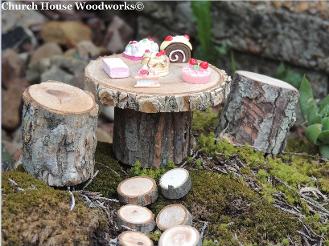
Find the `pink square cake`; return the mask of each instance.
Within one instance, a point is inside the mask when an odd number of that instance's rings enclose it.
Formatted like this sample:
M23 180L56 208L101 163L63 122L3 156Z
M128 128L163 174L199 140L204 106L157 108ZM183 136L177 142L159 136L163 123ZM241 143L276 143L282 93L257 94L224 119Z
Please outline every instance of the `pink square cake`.
M106 73L112 78L125 78L130 76L130 73L129 68L126 63L125 63L119 58L104 58L102 59L103 63L103 68Z

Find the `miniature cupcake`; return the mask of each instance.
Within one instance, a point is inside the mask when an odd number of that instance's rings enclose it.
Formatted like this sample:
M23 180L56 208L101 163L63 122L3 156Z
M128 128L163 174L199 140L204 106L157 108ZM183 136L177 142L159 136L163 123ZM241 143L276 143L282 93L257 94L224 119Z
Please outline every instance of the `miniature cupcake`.
M170 62L175 63L184 63L188 62L191 57L192 46L190 42L189 41L189 36L187 35L179 35L175 36L166 36L165 40L161 43L160 48L160 50L165 50L170 60Z
M182 77L185 82L190 83L199 84L208 83L210 79L211 71L209 68L208 62L204 61L198 63L197 59L191 58L188 65L187 66L182 68Z
M123 56L131 60L137 61L142 59L145 52L147 50L151 52L157 52L159 51L159 47L157 43L155 43L152 39L148 38L144 38L138 42L136 41L130 41L126 47L125 46L125 51L123 52Z

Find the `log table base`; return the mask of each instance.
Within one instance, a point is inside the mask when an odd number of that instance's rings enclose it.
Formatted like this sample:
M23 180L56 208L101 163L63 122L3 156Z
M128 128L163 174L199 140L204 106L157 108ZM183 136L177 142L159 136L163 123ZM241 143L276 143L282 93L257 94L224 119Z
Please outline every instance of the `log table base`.
M120 58L128 65L130 72L130 77L119 79L110 78L104 71L102 67L102 58L90 62L85 70L85 88L95 94L101 104L115 107L113 146L115 157L125 164L134 165L138 159L144 167L159 167L167 164L169 160L179 163L189 154L192 110L205 110L209 107L218 105L224 101L225 96L227 96L227 89L231 79L224 71L217 68L209 64L210 76L209 82L204 84L193 84L185 83L182 78L182 69L188 64L184 63L171 63L169 67L169 74L158 79L160 87L152 88L148 88L134 87L137 81L135 77L142 65L140 61L133 61L126 58L120 54L109 56L111 57Z
M158 113L145 113L127 109L115 108L114 132L113 141L113 149L116 158L125 164L134 165L136 161L140 161L143 167L158 167L166 165L169 160L175 163L180 163L188 156L190 148L191 128L192 112Z

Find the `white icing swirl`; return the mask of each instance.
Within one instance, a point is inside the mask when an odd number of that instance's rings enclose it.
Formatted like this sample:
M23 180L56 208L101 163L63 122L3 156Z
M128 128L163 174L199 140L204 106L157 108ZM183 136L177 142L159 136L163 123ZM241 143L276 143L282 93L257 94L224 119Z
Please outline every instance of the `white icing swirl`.
M177 62L179 58L178 54L173 54L177 52L182 54L183 57L182 62L186 62L186 58L185 54L182 50L178 49L174 50L172 50L169 55L169 57L170 61L175 62Z

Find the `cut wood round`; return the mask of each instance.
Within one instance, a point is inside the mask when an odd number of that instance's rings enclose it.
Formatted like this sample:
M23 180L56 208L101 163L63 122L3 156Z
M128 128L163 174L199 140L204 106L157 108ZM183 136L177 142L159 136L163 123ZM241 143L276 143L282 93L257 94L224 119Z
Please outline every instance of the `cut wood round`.
M140 232L147 233L153 231L153 230L155 226L154 215L148 208L136 205L130 204L123 206L118 210L117 217L117 223L120 229L127 230L139 231Z
M139 88L134 86L136 82L136 76L138 71L141 67L140 61L132 61L122 56L122 53L110 56L112 58L120 58L128 65L130 72L130 77L122 79L112 79L105 73L102 67L102 57L90 62L85 69L85 88L96 94L101 104L118 107L122 109L132 109L141 112L148 113L171 112L183 112L195 110L204 110L211 106L215 106L223 102L225 97L225 90L231 79L224 70L221 70L210 64L211 77L209 83L203 84L192 84L184 83L181 74L181 70L187 63L171 63L169 69L169 75L159 78L160 87L154 88Z
M294 123L296 119L295 107L298 102L299 96L298 90L286 82L263 75L246 71L237 71L232 82L230 93L221 115L218 135L226 139L231 143L239 145L247 144L252 146L256 149L266 153L277 154L283 151L286 141L286 137L290 128Z
M118 237L118 240L119 246L153 246L153 242L152 241L149 237L144 234L140 232L130 231L124 231L126 232L122 232Z
M39 84L33 85L26 89L23 94L24 105L23 110L23 158L22 162L25 170L46 183L51 186L69 186L76 185L85 181L92 176L94 169L94 155L97 142L95 133L97 128L98 108L92 95L80 89L60 82L53 81L49 81Z
M119 197L120 202L127 204L133 204L143 206L145 206L155 202L158 196L158 189L155 180L151 178L147 177L133 177L124 180L118 185L117 190Z
M161 235L158 245L161 246L201 246L202 242L200 235L200 234L195 228L188 225L181 225L173 227L172 227L168 229Z
M167 198L170 199L179 199L185 196L190 190L192 186L191 178L190 177L189 173L186 169L182 168L174 168L165 173L160 179L159 184L161 191L162 195Z
M179 225L192 225L192 216L188 210L187 211L186 207L180 204L170 204L172 205L165 206L159 213L156 218L156 222L157 226L160 230L166 230L172 227Z
M191 134L191 128L192 112L165 113L147 114L128 109L124 110L119 108L115 108L114 130L113 141L113 149L115 157L122 162L129 165L134 165L138 160L143 167L158 167L167 165L168 161L171 160L175 163L180 163L188 156L190 148Z

